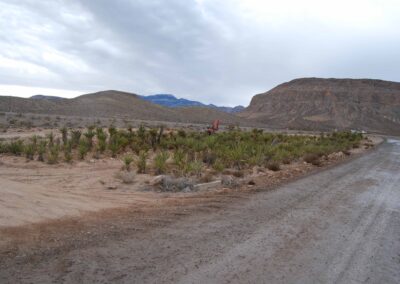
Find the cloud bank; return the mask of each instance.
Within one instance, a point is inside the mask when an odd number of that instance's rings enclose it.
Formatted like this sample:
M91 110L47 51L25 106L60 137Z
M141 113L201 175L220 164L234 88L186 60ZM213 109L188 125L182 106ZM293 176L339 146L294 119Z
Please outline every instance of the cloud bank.
M140 94L169 93L182 97L223 105L248 104L254 94L265 91L280 83L299 77L330 77L375 78L387 80L400 81L400 16L400 3L392 0L374 1L370 0L326 1L307 0L303 1L241 0L106 0L88 1L46 0L0 1L0 94L28 96L39 90L46 92L47 88L63 96L69 97L80 93L111 89L116 89Z

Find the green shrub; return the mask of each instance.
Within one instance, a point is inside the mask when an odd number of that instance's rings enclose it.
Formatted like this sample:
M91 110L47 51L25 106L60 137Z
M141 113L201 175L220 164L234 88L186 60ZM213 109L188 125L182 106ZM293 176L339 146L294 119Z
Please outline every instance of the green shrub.
M38 157L38 161L39 161L43 162L44 160L44 155L46 152L47 141L43 140L44 141L40 141L37 148Z
M89 146L87 141L83 139L81 140L80 141L78 149L79 157L82 160L84 160L89 150Z
M169 156L168 152L162 151L155 156L154 162L154 166L156 174L161 174L165 173L167 168L167 164L166 163L169 157Z
M55 144L53 146L49 147L48 159L47 159L49 164L54 164L58 163L59 157L59 146Z
M9 152L15 155L19 156L23 153L24 149L24 145L22 140L18 140L10 142L9 147L8 153Z
M71 138L72 148L74 148L78 147L80 143L81 135L82 134L80 130L72 130L71 133Z
M32 143L28 144L24 146L24 151L25 155L28 160L33 160L34 158L34 157L36 150L36 145Z
M225 166L221 160L217 159L212 166L215 171L219 173L223 171L225 168Z
M72 145L70 141L67 141L66 144L63 145L64 161L68 163L70 163L72 160Z
M86 136L87 141L87 145L90 151L91 148L92 150L93 144L93 137L95 136L95 132L93 131L93 127L89 127L87 132L85 133L84 134L85 138Z
M147 161L148 153L145 151L141 151L139 154L139 156L136 164L138 169L137 172L140 173L146 173L147 165Z
M67 144L68 136L68 129L66 127L62 127L60 130L60 131L62 135L62 140L64 145Z
M131 169L131 164L134 160L132 156L131 155L127 155L123 157L123 159L124 167L126 171L130 171Z
M54 136L53 132L49 132L51 133L47 134L48 142L49 147L52 147L54 144Z

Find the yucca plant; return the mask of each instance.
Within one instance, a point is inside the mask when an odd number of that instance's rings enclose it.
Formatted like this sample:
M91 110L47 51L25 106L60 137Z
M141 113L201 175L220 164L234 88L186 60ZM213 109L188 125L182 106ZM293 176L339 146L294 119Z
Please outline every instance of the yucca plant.
M138 169L137 172L140 173L146 173L147 165L147 159L148 155L147 151L141 151L139 154L138 159L136 163Z
M65 162L70 163L72 160L72 146L71 141L67 141L67 143L63 145L63 149L64 157Z
M81 134L82 134L80 130L72 130L71 133L71 138L72 148L76 148L80 144Z
M160 151L156 156L154 160L154 165L156 174L161 174L165 173L167 168L167 164L166 163L169 157L169 156L168 152L164 151Z
M92 127L89 127L87 131L87 132L84 133L84 137L85 136L87 140L87 144L89 149L92 149L93 145L93 137L95 136L95 132L94 132Z
M43 140L44 141L40 141L38 144L37 150L38 154L38 159L37 157L38 161L39 161L43 162L44 160L44 155L46 152L47 141Z
M56 144L55 144L50 147L49 148L48 159L47 157L49 165L50 164L54 164L58 163L59 157L59 146Z
M36 151L36 147L35 144L31 143L24 146L24 151L25 155L28 160L32 160L34 159L34 155Z
M66 127L62 127L61 129L60 127L60 131L62 135L62 141L64 145L67 144L68 136L68 129Z
M89 150L89 146L87 141L85 139L81 139L79 145L78 149L79 157L81 160L84 160Z
M47 134L48 142L49 147L52 147L54 144L54 136L53 132L49 132L51 133Z
M124 167L126 171L130 171L131 169L131 164L134 160L132 156L131 155L127 155L123 157L123 159Z

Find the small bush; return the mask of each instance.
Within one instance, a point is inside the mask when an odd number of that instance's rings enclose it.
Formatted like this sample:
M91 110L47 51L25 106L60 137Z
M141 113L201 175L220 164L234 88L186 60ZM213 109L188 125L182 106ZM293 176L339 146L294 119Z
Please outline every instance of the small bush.
M38 153L38 159L37 157L38 161L39 161L43 162L44 160L44 155L46 152L47 141L40 141L38 145L37 151Z
M122 171L118 173L118 178L121 179L124 184L132 184L134 182L135 176L133 172L129 171Z
M79 146L80 142L81 135L81 131L79 130L72 130L71 133L71 139L72 147L75 148Z
M309 154L304 155L303 160L307 163L313 164L314 163L318 160L319 160L319 156L317 154L313 153L309 153Z
M147 165L147 157L148 155L146 151L141 151L139 154L139 156L136 164L138 169L137 172L140 173L146 173Z
M59 157L59 147L58 145L54 145L49 148L48 159L48 163L50 164L54 164L58 163Z
M272 171L279 171L280 169L280 164L278 162L274 161L270 161L267 165L267 168Z
M84 139L80 141L78 151L80 160L84 160L89 150L89 147L87 142Z
M70 163L72 160L72 146L70 141L66 141L68 142L63 146L64 160L65 162Z
M34 159L34 155L36 151L36 147L35 144L31 143L26 145L25 144L24 151L25 155L28 160L32 160Z
M132 156L130 155L125 155L123 159L124 167L126 171L130 171L131 169L131 164L133 161L134 160Z
M164 151L163 152L159 152L156 156L154 160L154 163L155 171L157 175L165 173L166 171L167 166L166 163L169 157L168 153Z
M9 145L9 149L8 151L13 154L19 156L23 153L24 149L24 145L22 140L18 140L16 141L12 141Z
M218 159L214 162L213 166L212 166L215 171L219 173L222 172L225 168L225 167L222 161Z
M62 139L64 146L67 142L68 138L68 131L66 127L62 127L60 130L60 131L62 135Z

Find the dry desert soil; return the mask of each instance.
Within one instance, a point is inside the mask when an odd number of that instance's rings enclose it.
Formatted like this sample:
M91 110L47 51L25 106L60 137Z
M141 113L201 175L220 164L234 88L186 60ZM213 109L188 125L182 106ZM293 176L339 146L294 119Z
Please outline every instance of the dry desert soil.
M133 186L115 182L114 174L122 164L119 160L107 159L51 166L33 161L28 163L21 157L2 157L0 167L0 283L269 283L400 283L400 143L398 139L388 139L372 151L354 153L348 158L338 156L326 161L322 169L301 163L286 165L277 173L269 172L251 177L255 185L244 184L240 189L219 188L189 193L161 193L148 189L145 177Z

